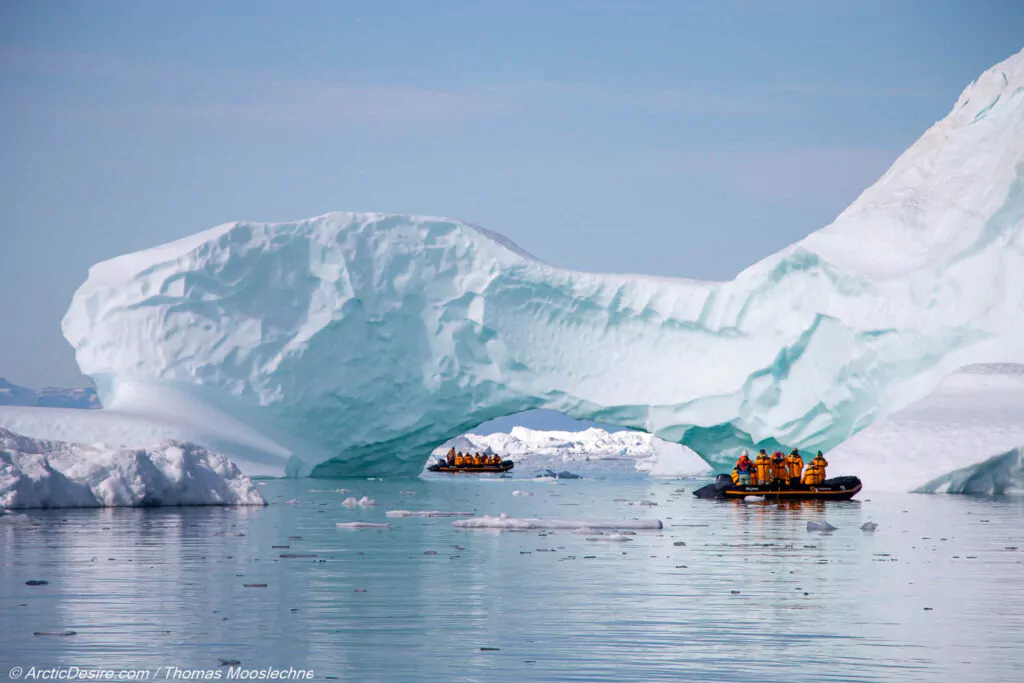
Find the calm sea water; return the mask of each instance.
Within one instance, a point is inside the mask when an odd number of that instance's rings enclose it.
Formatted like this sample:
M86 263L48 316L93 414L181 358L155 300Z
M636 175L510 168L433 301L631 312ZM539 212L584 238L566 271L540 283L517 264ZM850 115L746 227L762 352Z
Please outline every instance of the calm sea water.
M265 508L124 509L29 512L27 523L0 523L0 680L12 666L54 666L217 668L221 659L239 660L244 667L312 668L318 680L381 681L628 681L695 680L762 681L1017 681L1024 666L1024 500L865 493L859 502L779 505L698 501L690 493L703 482L635 479L547 481L460 478L395 481L331 480L269 481L261 488L272 505ZM661 532L639 531L631 542L610 542L575 533L458 530L445 518L385 519L388 509L438 510L580 519L661 518L666 526ZM387 530L338 530L336 521L391 522ZM349 509L339 504L348 495L371 496L376 507ZM806 522L826 519L839 529L828 534L806 532ZM880 524L873 534L858 530L866 520ZM71 631L74 636L33 635ZM517 488L534 496L512 496Z

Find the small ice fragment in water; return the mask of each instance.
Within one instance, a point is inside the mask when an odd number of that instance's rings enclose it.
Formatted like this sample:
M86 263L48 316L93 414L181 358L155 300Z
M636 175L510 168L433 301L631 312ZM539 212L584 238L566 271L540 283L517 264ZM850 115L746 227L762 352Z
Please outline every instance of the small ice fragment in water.
M452 525L461 528L490 528L514 530L539 529L663 529L663 523L657 519L637 520L639 519L625 520L593 521L587 520L570 520L527 518L510 518L503 512L498 518L489 516L453 521Z
M743 502L761 502L765 501L765 496L761 495L748 495L743 498Z
M389 523L376 523L356 521L357 522L340 522L335 524L337 528L355 529L372 528L389 528Z
M342 505L349 507L357 507L355 506L364 507L373 506L377 504L376 501L366 496L364 496L358 500L354 497L351 496L342 501Z
M613 533L594 537L589 537L585 539L588 541L599 541L622 542L628 542L633 540L630 536L618 533Z
M871 532L875 531L878 527L877 523L871 522L866 522L859 528L863 531L867 532Z
M398 510L389 510L384 514L388 517L471 517L473 513L468 512L448 511L420 511Z
M283 502L282 504L291 505L296 505L296 506L300 504L298 500L294 498L288 500Z
M836 530L837 528L826 521L816 522L809 521L807 524L807 531L822 531L827 532Z
M535 495L531 492L526 491L522 490L514 490L512 493L513 496L532 496Z

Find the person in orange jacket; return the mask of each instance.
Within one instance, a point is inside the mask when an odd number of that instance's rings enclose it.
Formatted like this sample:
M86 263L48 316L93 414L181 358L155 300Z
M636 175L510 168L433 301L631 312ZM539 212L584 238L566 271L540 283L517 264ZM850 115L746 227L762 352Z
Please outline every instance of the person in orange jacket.
M779 450L772 453L770 471L772 483L781 483L787 480L788 470L787 472L785 456Z
M804 468L804 462L796 447L786 459L788 469L789 481L790 485L799 483L801 480L801 474Z
M755 461L757 476L757 483L762 486L771 482L771 459L766 452L765 449L761 449Z
M812 463L818 471L818 479L817 483L823 483L826 479L826 468L828 464L821 451L819 450L816 455L812 460Z

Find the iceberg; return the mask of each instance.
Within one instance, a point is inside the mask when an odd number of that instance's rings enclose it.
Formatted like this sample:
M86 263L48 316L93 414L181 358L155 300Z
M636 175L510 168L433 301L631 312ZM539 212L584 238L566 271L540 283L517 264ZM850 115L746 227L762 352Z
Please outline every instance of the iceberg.
M944 380L935 391L923 399L872 424L842 444L829 455L829 474L857 474L868 488L879 490L995 494L1023 492L1024 486L1024 364L982 364L965 367Z
M335 213L287 223L234 222L168 244L95 264L74 296L62 325L82 371L94 380L105 410L124 416L139 414L235 444L242 433L251 449L238 462L281 473L322 475L417 474L432 449L488 420L540 407L573 417L637 429L691 449L719 469L728 469L740 448L832 449L871 423L928 395L957 368L974 363L1024 361L1024 55L1020 52L990 69L966 88L946 117L935 124L829 226L749 267L729 282L576 272L551 266L482 227L451 219L374 213ZM34 426L22 416L23 430L46 429L41 418Z
M169 441L138 450L33 439L0 428L0 509L35 508L65 508L127 506L133 507L203 505L266 505L265 501L252 481L224 456L193 444Z

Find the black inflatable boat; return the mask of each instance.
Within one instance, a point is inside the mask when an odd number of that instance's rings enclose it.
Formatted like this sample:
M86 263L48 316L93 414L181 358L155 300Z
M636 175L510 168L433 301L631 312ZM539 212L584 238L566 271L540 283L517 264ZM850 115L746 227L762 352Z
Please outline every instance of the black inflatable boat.
M736 485L729 474L719 474L715 482L694 491L694 495L703 499L740 499L750 496L763 496L769 500L849 500L862 490L862 483L858 477L852 476L836 477L815 485L780 483L761 485Z
M514 466L514 462L510 460L504 460L496 465L491 464L483 465L464 465L458 466L450 465L445 461L439 461L432 465L428 466L427 470L431 472L460 473L500 473L510 471Z

